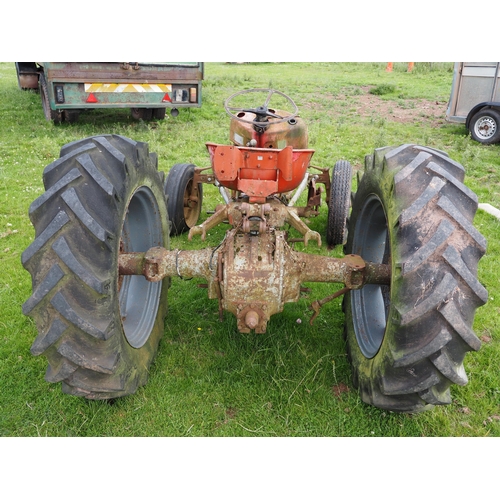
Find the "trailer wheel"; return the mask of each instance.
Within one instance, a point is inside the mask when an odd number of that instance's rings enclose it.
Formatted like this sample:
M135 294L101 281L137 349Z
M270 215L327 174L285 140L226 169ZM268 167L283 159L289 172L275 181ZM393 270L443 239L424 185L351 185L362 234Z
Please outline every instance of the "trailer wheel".
M64 110L63 113L63 118L65 122L70 123L74 123L78 121L80 112L79 110Z
M49 364L45 379L50 382L62 382L62 392L91 399L109 399L134 393L138 387L146 383L149 368L164 330L168 281L151 283L141 276L120 276L118 272L118 257L120 252L141 252L160 245L169 248L168 222L164 195L156 165L156 155L148 153L148 146L120 136L106 135L86 139L68 144L62 148L60 158L45 168L43 178L46 191L30 205L29 215L36 232L35 241L22 253L22 263L32 276L32 296L23 304L23 313L34 318L39 333L31 348L32 355L45 355Z
M132 117L136 120L151 121L153 116L153 109L151 108L131 108L131 113Z
M197 224L201 211L203 192L203 183L193 183L195 166L192 164L175 164L169 171L165 181L165 193L167 197L167 203L171 224L171 235L178 235L188 230Z
M43 73L41 73L39 79L39 87L42 105L45 117L47 121L53 121L55 125L61 123L62 119L62 113L59 111L55 111L51 109L47 83L45 77Z
M390 264L392 269L391 285L367 285L346 295L344 306L346 318L345 326L348 354L352 363L353 381L358 388L363 401L383 409L404 412L418 412L435 405L451 403L450 388L452 384L465 385L468 381L463 364L465 353L480 349L481 343L472 330L475 309L487 301L487 292L477 278L477 265L486 248L486 240L474 227L472 222L477 206L477 196L463 184L464 168L443 153L419 146L406 145L398 148L383 148L366 157L365 170L354 198L346 252L361 255L365 261Z
M469 128L472 138L477 141L484 144L492 144L500 141L500 115L495 109L483 109L474 115L469 125Z
M166 114L166 108L164 107L162 108L153 108L153 118L157 120L162 120L165 118Z
M327 241L328 247L333 247L337 245L344 244L347 236L347 219L349 214L352 180L352 169L351 165L348 161L342 160L336 163L332 171L330 193L330 197L328 205Z

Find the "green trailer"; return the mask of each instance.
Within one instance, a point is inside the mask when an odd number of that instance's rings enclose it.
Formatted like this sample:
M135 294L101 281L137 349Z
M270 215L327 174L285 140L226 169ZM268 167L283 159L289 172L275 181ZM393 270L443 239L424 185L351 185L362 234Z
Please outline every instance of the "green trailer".
M161 62L157 63L145 62L16 62L16 67L19 87L23 90L33 89L40 92L43 109L46 119L55 123L76 121L81 111L89 109L110 108L130 108L133 118L147 120L164 118L168 107L175 117L181 108L201 106L201 87L204 74L203 62L185 62L179 63Z

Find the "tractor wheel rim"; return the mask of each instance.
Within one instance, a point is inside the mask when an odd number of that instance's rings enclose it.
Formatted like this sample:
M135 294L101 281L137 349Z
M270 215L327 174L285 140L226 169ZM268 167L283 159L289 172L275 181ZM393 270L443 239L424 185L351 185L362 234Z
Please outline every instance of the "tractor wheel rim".
M191 199L195 186L192 179L188 182L184 195L184 218L186 223L189 228L195 225L198 219L198 203L194 203Z
M381 347L384 337L387 321L389 305L389 286L383 285L366 285L361 289L351 291L351 305L355 334L360 349L364 356L368 358L374 357ZM383 206L377 196L371 195L366 201L359 216L353 238L353 253L360 255L367 262L388 264L390 260L390 251L388 239L389 234L387 220Z
M122 324L125 336L129 344L135 348L140 348L146 343L154 325L162 288L162 282L149 282L142 276L124 276L119 278L120 282L119 295L119 304ZM136 190L129 202L123 227L120 242L121 252L144 252L155 246L163 245L162 226L157 203L154 195L148 187L144 186Z

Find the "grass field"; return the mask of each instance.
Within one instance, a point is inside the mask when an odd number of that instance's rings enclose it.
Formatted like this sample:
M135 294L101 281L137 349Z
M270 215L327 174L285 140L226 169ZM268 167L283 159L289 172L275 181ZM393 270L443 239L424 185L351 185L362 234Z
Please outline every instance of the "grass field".
M218 322L218 307L192 282L173 279L164 336L147 385L133 395L110 404L63 395L59 386L45 382L46 359L30 355L30 347L37 334L34 322L21 314L21 306L31 294L31 277L22 267L19 256L35 237L28 216L28 205L43 192L42 170L57 157L63 144L92 135L114 133L150 143L150 150L158 153L160 169L167 171L174 163L190 162L202 167L209 164L204 142L228 143L228 119L221 102L233 93L246 88L273 87L293 97L309 127L310 147L315 149L314 165L331 166L339 159L347 159L359 170L366 154L381 146L416 143L444 150L466 168L466 185L476 192L480 202L500 207L499 145L483 146L471 140L463 126L446 123L443 118L451 86L453 63L417 64L413 73L407 73L405 63L396 64L393 73L385 73L385 63L298 63L206 64L202 108L182 111L176 119L147 123L131 120L128 110L88 112L76 123L55 126L44 119L39 94L18 90L14 63L0 63L0 307L0 436L186 436L377 437L500 436L500 279L499 221L479 210L474 223L488 241L488 250L479 267L479 279L489 292L488 303L476 312L475 331L484 344L479 352L466 355L465 365L470 382L465 387L452 387L453 404L416 415L386 412L362 403L351 383L350 370L341 333L343 322L340 299L325 306L313 326L309 326L309 303L332 293L328 285L313 286L310 296L286 307L283 314L273 317L264 336L238 334L235 319L227 314L223 323ZM206 188L202 216L220 201L215 191ZM184 236L172 239L171 248L202 247ZM321 215L311 222L311 228L323 233L326 221L326 206ZM222 227L210 233L207 244L218 244L226 230ZM381 95L369 93L376 87Z

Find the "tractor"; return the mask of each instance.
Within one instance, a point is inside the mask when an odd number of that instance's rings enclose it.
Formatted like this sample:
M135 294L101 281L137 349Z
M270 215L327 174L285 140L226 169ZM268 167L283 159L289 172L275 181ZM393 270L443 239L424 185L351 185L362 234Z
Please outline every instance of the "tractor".
M487 292L477 278L477 266L486 249L486 240L472 225L478 203L476 195L464 185L464 168L442 151L411 144L380 148L365 157L364 169L358 173L356 193L351 193L353 170L348 160L338 160L332 168L313 166L306 125L292 98L274 89L250 89L235 93L223 103L230 120L229 144L206 143L210 165L202 168L186 162L172 166L166 175L158 170L158 158L145 144L119 135L95 136L63 145L59 158L43 169L45 192L32 203L28 212L35 229L35 239L22 254L22 263L32 276L32 294L23 305L23 313L33 318L39 332L31 347L32 355L43 355L49 360L45 380L62 384L62 392L91 399L112 399L131 394L145 384L164 329L170 280L201 278L210 298L218 301L220 320L226 311L234 315L240 333L265 334L270 318L283 310L285 304L299 301L304 283L343 283L343 288L311 304L313 321L325 303L342 296L345 319L344 334L354 385L365 403L390 411L414 413L451 402L450 386L468 383L463 363L466 352L478 350L482 344L472 329L475 310L487 301ZM218 246L191 250L170 249L170 236L188 232L188 238L205 238L209 231L222 223L229 226ZM328 249L343 247L343 258L306 251L313 245L322 246L322 234L309 228L306 221L320 213L323 196L328 211L325 232ZM222 202L199 224L204 184L216 186Z

